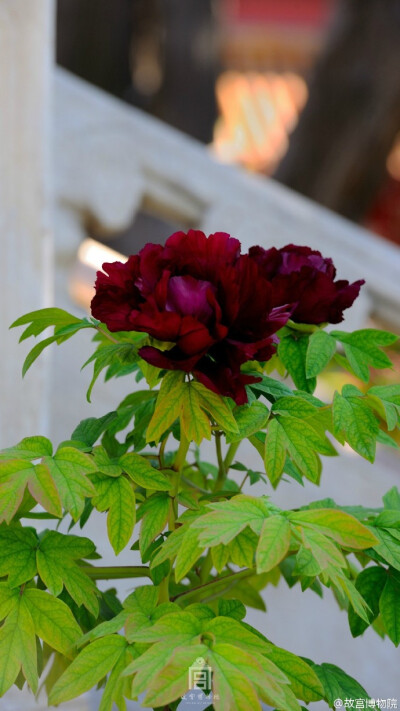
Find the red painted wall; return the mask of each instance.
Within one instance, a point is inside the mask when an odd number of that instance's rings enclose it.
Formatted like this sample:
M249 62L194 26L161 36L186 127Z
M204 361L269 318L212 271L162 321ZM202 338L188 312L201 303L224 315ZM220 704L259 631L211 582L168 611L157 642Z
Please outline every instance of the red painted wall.
M236 23L261 22L318 27L325 25L329 19L330 15L335 4L335 0L222 0L223 14L228 21Z

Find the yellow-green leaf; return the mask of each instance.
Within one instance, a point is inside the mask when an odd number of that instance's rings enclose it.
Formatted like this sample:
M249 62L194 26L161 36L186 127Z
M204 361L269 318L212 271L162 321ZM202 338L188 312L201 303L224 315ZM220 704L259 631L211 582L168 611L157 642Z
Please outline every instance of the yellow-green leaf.
M359 550L373 546L377 543L376 536L365 526L352 516L344 512L333 509L308 509L288 514L290 520L302 526L314 528L337 541L342 546Z
M188 441L193 441L199 445L203 439L211 439L211 424L208 416L201 406L201 397L195 389L193 389L192 384L188 383L184 391L182 399L181 426Z
M119 461L124 470L137 485L146 489L162 491L168 491L171 487L171 483L167 477L160 471L154 468L146 459L135 453L132 452L124 454Z
M267 572L276 566L286 555L289 549L291 535L289 522L284 516L274 515L268 518L264 521L256 554L257 573Z
M110 635L97 640L85 647L58 680L50 693L49 700L49 705L57 705L63 702L68 701L79 696L93 687L115 666L121 655L125 653L126 641L121 635Z
M147 430L146 438L147 442L158 441L162 435L173 423L179 416L181 411L183 394L185 391L184 374L179 371L170 371L164 376L157 399L154 413Z

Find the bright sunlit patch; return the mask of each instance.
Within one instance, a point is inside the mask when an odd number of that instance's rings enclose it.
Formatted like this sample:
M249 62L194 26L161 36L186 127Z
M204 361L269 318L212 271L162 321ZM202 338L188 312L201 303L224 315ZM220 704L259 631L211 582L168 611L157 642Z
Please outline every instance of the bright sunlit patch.
M126 262L128 257L90 238L86 238L81 244L78 251L78 260L84 265L96 270L101 270L103 262L112 262L117 261Z

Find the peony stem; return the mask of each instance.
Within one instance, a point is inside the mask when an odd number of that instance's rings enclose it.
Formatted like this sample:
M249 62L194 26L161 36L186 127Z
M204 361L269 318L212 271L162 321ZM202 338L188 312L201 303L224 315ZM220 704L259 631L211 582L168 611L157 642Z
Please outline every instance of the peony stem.
M165 602L169 602L169 582L170 574L169 574L160 582L159 587L158 604L164 603Z
M232 463L238 448L240 444L240 441L230 444L230 445L226 454L224 462L225 471L228 472L230 467Z
M119 344L120 342L108 333L104 331L101 327L97 326L94 326L94 327L99 333L110 341L115 344Z
M178 451L171 469L175 472L173 479L173 484L170 496L171 498L168 516L168 527L170 531L174 531L178 512L177 496L179 492L180 481L182 472L185 466L186 458L190 443L182 431L181 434L181 439ZM159 589L159 603L165 602L169 602L169 583L171 570L166 577L161 581ZM160 450L160 456L164 452Z
M217 455L218 467L218 473L215 487L213 491L218 491L222 489L227 475L227 471L225 467L225 463L222 454L222 449L221 442L222 432L216 432L215 435L216 451Z
M201 567L200 574L200 581L201 583L205 583L212 569L213 565L211 550L209 549Z
M164 460L164 453L168 438L168 434L162 442L160 446L158 458L159 458L159 463L161 468L164 468L165 463Z
M180 473L183 468L185 464L186 457L189 447L190 443L187 439L183 432L181 432L181 439L178 451L176 455L174 463L172 469L179 473Z

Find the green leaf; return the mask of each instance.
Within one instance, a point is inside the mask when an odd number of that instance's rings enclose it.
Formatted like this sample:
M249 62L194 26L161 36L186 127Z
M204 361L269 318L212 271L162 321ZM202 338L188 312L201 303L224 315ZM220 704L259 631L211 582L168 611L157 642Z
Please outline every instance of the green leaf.
M7 617L12 610L18 603L20 591L18 588L11 588L7 582L2 581L0 584L0 621Z
M46 455L51 456L53 451L52 443L46 437L40 436L34 436L22 439L17 445L4 449L0 451L0 460L7 459L12 459L16 458L21 459L27 459L29 460L39 458Z
M57 651L69 657L73 657L73 649L82 634L81 630L70 609L63 601L41 590L32 588L27 588L24 592L24 597L34 624L36 634L50 646Z
M369 378L369 367L380 369L389 367L393 364L386 354L382 352L381 347L388 346L397 341L398 336L392 333L375 329L362 329L352 333L348 333L340 331L332 331L331 336L342 343L345 351L346 357L354 373L364 382L368 382Z
M230 617L217 617L205 622L203 626L203 632L212 634L217 641L231 644L241 648L250 653L258 653L262 654L269 653L272 646L264 637L259 635L248 626Z
M377 435L377 442L386 446L389 446L397 450L399 450L400 448L399 444L391 437L385 432L381 430L380 429Z
M17 512L22 502L27 488L36 501L42 505L48 512L61 518L62 512L60 498L54 483L48 471L40 464L34 465L23 459L12 459L0 462L0 519L10 523Z
M154 644L127 666L123 673L123 676L135 675L132 683L131 694L133 698L138 696L149 688L156 674L163 669L173 655L175 650L163 642Z
M148 505L143 516L140 534L140 549L142 556L146 551L149 545L164 528L167 522L169 510L171 504L171 500L165 492L161 492L153 495L146 501ZM142 506L138 511L138 518L141 514Z
M336 699L340 699L343 706L345 699L353 700L362 699L369 699L370 697L366 691L355 679L351 677L338 667L332 664L324 663L320 665L313 665L313 669L320 680L324 689L329 705L333 705Z
M202 408L202 400L197 390L192 387L192 383L188 382L184 390L181 405L181 426L189 443L192 439L196 444L200 444L204 438L211 439L211 426L209 417Z
M389 574L388 576L379 601L379 608L386 632L396 647L400 644L400 582L399 578Z
M0 629L0 658L2 662L0 666L0 696L4 695L7 690L12 686L21 670L33 692L36 693L38 684L37 663L37 656L34 624L28 608L22 596L17 602Z
M38 543L38 539L35 532L31 529L14 526L7 527L3 524L0 528L0 576L8 575L8 583L10 587L15 587L24 583L30 580L35 576L37 571L36 564L36 550Z
M376 552L396 570L400 571L400 550L399 541L394 538L389 531L376 527L374 530L374 534L378 540L378 544L375 544L373 547Z
M265 444L265 468L269 478L273 486L276 485L282 475L286 459L286 444L287 442L285 432L275 417L269 422Z
M306 393L303 394L308 396L306 400L299 392L293 397L284 397L277 399L272 408L272 413L277 414L288 415L302 420L311 418L318 414L318 406L309 400L308 397L313 398Z
M304 421L299 420L293 417L278 415L276 419L281 430L279 436L284 443L289 456L302 474L315 483L319 480L321 465L316 453L322 449L325 449L325 436L321 436L320 434Z
M383 418L385 418L389 431L393 430L396 426L399 418L400 410L400 387L397 383L392 385L380 386L374 386L368 390L368 400Z
M400 511L400 493L397 488L398 487L393 486L383 497L383 501L385 508L396 510Z
M232 562L240 567L253 567L255 553L258 541L258 536L248 527L247 527L239 533L228 545L229 557Z
M374 533L352 516L344 512L333 509L315 509L307 509L289 513L289 517L290 521L304 526L313 528L332 538L344 547L360 550L374 545L376 542Z
M89 497L95 494L95 490L92 483L89 480L86 475L96 471L96 467L94 463L87 455L80 451L71 447L63 447L57 451L54 457L44 457L43 462L43 466L47 468L58 490L63 507L69 512L74 520L77 521L83 510L85 502L85 497Z
M131 635L133 641L147 643L157 642L161 641L165 642L169 641L173 646L177 646L189 643L193 641L198 642L198 636L202 633L203 621L197 618L194 614L184 611L179 611L178 613L168 614L162 617L151 626L143 626Z
M219 574L223 570L228 562L230 556L230 552L229 547L219 544L211 548L211 553L213 564Z
M344 568L347 566L346 560L336 545L324 535L313 529L302 528L301 533L304 546L310 551L322 570L326 569L330 566Z
M188 612L195 615L199 619L204 620L208 620L213 619L216 615L214 611L208 605L201 603L193 603L188 605L185 609Z
M43 309L26 314L15 321L11 326L11 328L23 325L29 324L20 338L20 342L31 336L37 336L50 326L54 326L54 331L53 335L39 343L28 353L23 366L23 376L32 364L44 349L53 342L60 343L71 337L74 333L83 328L93 328L95 325L86 319L79 319L65 311L55 308Z
M180 415L182 404L183 395L186 390L186 385L184 381L184 374L179 371L169 371L163 378L159 393L157 398L155 410L147 430L146 439L147 442L158 442L162 435L175 421Z
M256 533L260 533L263 521L268 513L263 505L262 501L241 495L233 497L230 501L212 505L213 511L202 516L192 523L192 527L201 529L199 537L200 542L205 546L214 546L220 543L227 544L245 528L249 525Z
M98 711L112 711L114 704L122 711L126 710L125 696L130 695L129 682L122 677L122 673L132 658L131 650L127 648L118 659L109 676L102 694Z
M290 682L291 688L296 697L301 699L307 703L319 700L324 697L324 690L321 683L312 667L299 657L288 651L278 647L273 646L268 653L268 658L274 662L284 673Z
M234 599L218 599L218 615L223 616L231 617L239 621L243 619L246 615L246 608L240 600Z
M306 374L306 362L309 338L308 336L300 336L289 334L281 339L278 348L278 354L286 368L297 388L305 391L311 393L315 390L316 385L316 381L314 377L308 378Z
M25 330L20 338L20 342L31 336L37 336L50 326L61 327L76 323L82 323L82 320L76 317L64 310L57 308L46 308L30 312L20 317L10 325L10 329L19 326L29 324L28 328ZM94 326L85 321L89 325L92 327Z
M400 511L396 509L392 510L388 508L386 508L374 519L373 524L374 526L379 528L394 529L400 529ZM389 532L393 535L392 531Z
M83 442L90 447L94 445L101 435L116 418L117 418L118 414L115 410L99 418L92 417L82 420L72 433L71 439Z
M219 644L214 646L213 650L207 653L206 658L213 670L213 706L218 711L225 709L237 709L237 711L261 711L261 707L256 690L247 676L243 671L242 666L247 670L251 660L253 667L252 677L259 671L260 684L265 682L260 669L253 659L232 645ZM239 654L235 655L237 650Z
M355 612L364 622L368 623L369 619L368 615L370 612L368 605L362 596L351 581L344 575L336 569L329 568L327 576L340 592L343 592Z
M201 554L204 548L200 545L198 540L199 536L199 531L192 528L187 528L177 555L175 567L175 579L177 583L184 578L187 573L191 570Z
M61 534L55 531L47 531L42 537L36 554L37 568L40 576L44 583L52 594L57 596L61 593L64 586L77 605L84 605L95 617L98 613L98 605L96 585L81 569L74 561L89 556L94 552L94 544L86 538Z
M333 404L333 417L335 432L343 434L346 440L351 447L368 461L373 462L375 458L376 442L377 435L379 430L378 423L374 415L362 398L355 396L351 396L345 397L339 393L335 393Z
M171 487L171 482L162 472L154 468L146 459L135 453L126 453L118 460L123 469L136 484L146 489L164 491L168 491Z
M182 541L188 528L188 524L185 524L174 530L160 546L151 562L151 567L155 567L164 562L165 560L176 557L181 547Z
M128 610L123 610L114 617L99 624L84 635L80 637L77 643L77 646L82 646L88 642L120 631L124 626L129 615Z
M309 577L311 578L320 574L322 569L320 564L314 556L311 550L302 545L301 545L296 555L296 564L293 573L296 575Z
M367 568L359 573L355 582L355 586L366 602L370 609L368 616L368 623L360 617L350 607L348 613L350 630L353 637L360 636L377 617L379 613L379 600L387 579L386 573L384 569L376 566L372 566Z
M191 388L195 390L199 397L199 401L203 410L206 410L222 429L228 433L236 433L238 430L238 425L227 402L227 399L211 391L200 383L193 381L191 384Z
M156 621L165 615L170 615L179 611L179 607L171 603L163 603L158 606L158 600L159 592L156 586L145 585L138 588L124 601L124 607L128 614L125 626L126 637L130 643L138 633L144 629L152 627Z
M388 403L400 408L400 384L389 384L391 385L375 386L371 387L368 391L368 393L377 397L381 400Z
M234 414L238 430L237 434L233 433L228 433L226 437L227 443L237 442L252 435L262 429L265 425L269 417L269 411L267 407L257 400L249 404L242 405L239 407L235 408Z
M336 350L336 343L334 338L323 330L318 330L311 335L309 339L306 357L306 378L312 378L316 376L328 365Z
M294 395L292 391L285 383L267 376L263 375L260 381L249 386L252 391L261 393L267 396L269 400L273 402L280 397L290 396ZM259 372L254 375L260 376Z
M137 352L137 348L133 343L121 343L100 345L84 364L82 368L86 367L89 363L94 362L93 374L86 396L89 403L94 385L102 370L110 366L119 365L120 369L137 362L138 358Z
M269 704L294 711L300 708L293 695L282 680L282 673L268 660L259 655L253 656L231 644L223 643L217 643L207 654L206 658L213 670L213 688L214 694L213 705L217 711L230 708L240 711L251 711L261 708L258 696L264 701Z
M84 648L55 684L49 696L49 705L56 705L77 697L89 690L99 682L117 663L121 655L125 653L126 641L121 635L110 635L94 641Z
M151 682L145 698L144 703L156 707L167 705L184 694L189 689L189 667L199 658L205 655L208 648L203 644L197 644L195 645L185 646L176 648L173 656L155 676Z
M264 521L256 554L257 573L268 572L277 565L286 555L289 549L291 535L290 526L287 519L282 516L271 516Z
M119 477L122 473L122 468L116 459L110 457L106 449L101 445L97 445L99 446L94 447L92 451L93 460L99 473L106 475L108 477Z
M28 354L23 364L22 371L22 375L24 376L31 366L41 354L46 347L54 343L60 344L69 339L75 333L83 328L93 328L93 325L85 321L80 321L82 322L74 323L54 330L54 335L53 335L43 340L35 345Z
M124 604L124 608L131 611L134 610L139 610L146 615L152 614L156 608L158 599L158 591L154 586L146 585L138 588L125 599Z
M100 511L108 511L107 522L108 537L116 555L118 555L129 542L132 535L136 519L136 501L134 492L131 484L123 475L116 478L105 477L96 481L96 495L92 499L93 505Z

